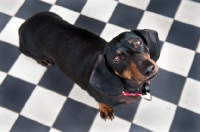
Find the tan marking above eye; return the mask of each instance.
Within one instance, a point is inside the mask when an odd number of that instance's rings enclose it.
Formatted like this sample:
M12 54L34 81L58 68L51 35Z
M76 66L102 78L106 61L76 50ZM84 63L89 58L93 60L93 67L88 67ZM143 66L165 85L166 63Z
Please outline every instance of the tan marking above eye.
M134 40L130 39L127 41L131 44L134 42L132 41Z
M118 54L121 54L121 51L120 50L116 50L117 55Z

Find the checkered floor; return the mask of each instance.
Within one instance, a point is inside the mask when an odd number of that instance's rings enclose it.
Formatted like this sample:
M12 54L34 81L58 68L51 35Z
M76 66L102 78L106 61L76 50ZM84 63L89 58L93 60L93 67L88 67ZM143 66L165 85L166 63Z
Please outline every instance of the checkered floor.
M162 132L200 132L200 32L200 4L199 0L150 0L71 0L0 0L0 132L89 132L147 132L151 131ZM162 44L162 50L160 58L157 63L160 68L157 78L152 81L151 86L151 93L154 99L150 102L141 100L134 104L128 105L123 105L115 107L115 118L113 121L107 120L106 122L100 118L98 111L98 104L85 91L81 90L79 86L75 84L69 79L55 66L47 69L39 65L34 61L19 52L18 31L19 26L28 18L33 14L42 11L49 11L57 13L64 19L73 24L86 29L102 37L108 41L121 32L136 28L143 29L145 28L157 30Z

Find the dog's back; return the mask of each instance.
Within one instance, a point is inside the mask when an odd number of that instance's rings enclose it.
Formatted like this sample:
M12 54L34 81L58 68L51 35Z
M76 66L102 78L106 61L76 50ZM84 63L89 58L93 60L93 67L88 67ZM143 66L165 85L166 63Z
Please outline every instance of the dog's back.
M56 18L62 20L62 18L61 18L55 14L46 12L45 12L34 15L23 23L19 29L19 39L20 43L19 47L21 52L28 56L33 58L34 59L38 61L39 60L43 60L47 58L47 56L43 54L38 46L40 47L44 44L38 42L41 40L38 40L44 35L41 35L41 33L47 36L48 35L46 30L50 29L48 28L44 28L44 30L40 27L44 27L46 22L47 24L49 20L48 19ZM37 40L39 41L36 41Z
M19 32L20 40L20 48L21 52L30 57L31 57L37 61L45 60L46 59L50 59L54 61L62 71L78 84L83 87L88 87L88 83L92 68L93 67L98 56L103 50L107 42L99 37L87 31L71 25L65 21L57 15L53 13L47 12L42 12L44 13L39 13L33 16L26 21L20 28ZM79 75L83 77L83 79L80 79Z

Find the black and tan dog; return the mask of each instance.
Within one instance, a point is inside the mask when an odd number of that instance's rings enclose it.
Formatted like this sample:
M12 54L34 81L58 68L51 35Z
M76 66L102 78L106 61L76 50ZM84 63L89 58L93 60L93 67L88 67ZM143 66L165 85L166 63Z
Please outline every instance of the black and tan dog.
M105 119L109 118L112 119L114 111L112 107L121 104L128 104L136 101L141 97L137 96L127 96L123 94L123 92L130 93L140 93L144 88L144 84L154 77L155 77L158 71L158 68L155 62L159 57L160 53L160 46L157 32L152 30L133 30L129 32L125 32L120 34L109 42L107 42L103 39L86 30L77 27L70 24L54 13L47 12L43 12L35 15L30 18L23 23L19 30L20 42L20 51L26 55L33 58L39 63L45 66L49 66L55 62L62 71L76 83L90 94L99 104L99 109L101 113L101 117Z

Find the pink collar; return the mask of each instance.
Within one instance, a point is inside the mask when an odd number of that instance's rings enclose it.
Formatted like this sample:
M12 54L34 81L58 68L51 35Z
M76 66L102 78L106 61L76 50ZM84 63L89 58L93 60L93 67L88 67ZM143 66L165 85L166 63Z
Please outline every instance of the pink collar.
M149 84L150 86L150 81L148 81L145 85L143 90L138 92L131 93L123 91L122 94L122 95L126 96L130 96L141 97L149 101L153 100L152 99L151 94L150 96ZM148 86L148 90L147 88Z

